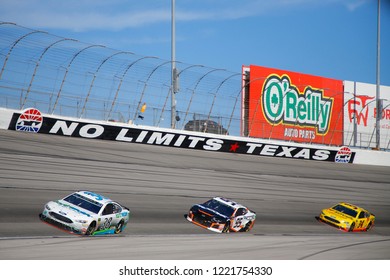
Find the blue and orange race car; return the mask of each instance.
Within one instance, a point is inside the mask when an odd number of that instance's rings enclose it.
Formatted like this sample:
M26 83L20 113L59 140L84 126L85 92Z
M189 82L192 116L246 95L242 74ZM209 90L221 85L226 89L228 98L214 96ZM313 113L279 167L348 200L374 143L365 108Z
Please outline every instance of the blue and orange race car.
M257 214L246 207L231 200L221 197L215 197L201 204L197 204L192 206L188 214L184 215L187 220L196 225L218 233L237 232L247 232L253 227Z

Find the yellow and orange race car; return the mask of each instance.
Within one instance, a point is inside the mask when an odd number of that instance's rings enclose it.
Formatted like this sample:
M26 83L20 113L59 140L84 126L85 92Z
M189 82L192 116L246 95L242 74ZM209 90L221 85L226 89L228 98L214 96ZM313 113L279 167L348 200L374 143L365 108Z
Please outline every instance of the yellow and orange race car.
M342 202L330 208L323 209L319 217L316 217L318 220L328 224L336 227L342 230L351 232L360 231L367 231L373 227L375 219L375 215L362 208L345 202Z

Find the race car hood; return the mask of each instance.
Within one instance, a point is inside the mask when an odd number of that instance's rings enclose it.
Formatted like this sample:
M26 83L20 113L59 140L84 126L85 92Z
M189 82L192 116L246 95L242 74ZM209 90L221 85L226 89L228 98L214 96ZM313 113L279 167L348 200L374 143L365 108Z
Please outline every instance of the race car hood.
M58 201L52 201L46 204L49 206L51 210L49 211L52 211L69 218L73 220L74 219L82 219L86 220L91 219L93 215L97 215L85 209L76 206L66 202L67 201L60 200L56 200Z
M322 211L324 214L333 218L339 219L346 221L352 221L353 219L354 218L350 216L338 211L331 208L327 209L325 209Z
M192 211L198 211L208 216L210 216L210 218L214 218L223 221L225 221L231 218L229 217L228 217L214 210L204 206L200 204L198 204L193 206Z

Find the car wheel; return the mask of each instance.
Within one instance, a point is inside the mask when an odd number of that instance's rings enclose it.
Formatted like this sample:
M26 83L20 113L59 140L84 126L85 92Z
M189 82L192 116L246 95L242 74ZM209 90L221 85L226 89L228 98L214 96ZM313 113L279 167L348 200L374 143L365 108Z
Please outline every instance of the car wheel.
M372 226L372 222L370 222L366 228L366 231L369 231L370 230Z
M224 233L228 233L230 230L230 222L227 222L224 227L222 231Z
M122 232L123 225L124 223L122 219L117 225L114 232L116 234L120 234L118 233Z
M86 235L92 235L94 233L96 225L96 223L94 220L89 226L85 234Z
M353 231L355 227L355 223L353 222L350 227L349 230L349 232L352 232Z
M252 223L252 221L249 221L241 231L244 232L248 232L250 230Z

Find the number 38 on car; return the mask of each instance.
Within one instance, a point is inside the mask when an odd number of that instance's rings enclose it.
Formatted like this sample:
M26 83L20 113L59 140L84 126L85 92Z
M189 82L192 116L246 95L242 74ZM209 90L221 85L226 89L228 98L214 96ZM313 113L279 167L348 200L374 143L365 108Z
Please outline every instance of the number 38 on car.
M118 234L124 230L129 220L130 213L129 209L110 199L99 194L88 191L79 191L69 195L62 199L48 202L39 216L41 220L56 227L71 233L86 235L113 234Z
M219 197L215 197L203 203L192 206L188 214L184 215L186 219L194 224L212 231L220 233L235 232L247 232L252 228L255 222L256 216L255 212L251 211L246 207L226 198Z

